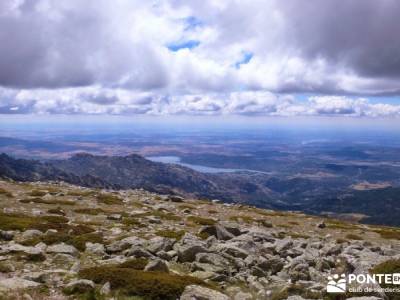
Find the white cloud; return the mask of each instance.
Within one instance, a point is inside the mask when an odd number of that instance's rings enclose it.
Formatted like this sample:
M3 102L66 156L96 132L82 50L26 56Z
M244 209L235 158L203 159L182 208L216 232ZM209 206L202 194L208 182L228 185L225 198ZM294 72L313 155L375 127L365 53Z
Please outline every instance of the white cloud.
M398 116L398 105L369 103L367 97L373 95L400 95L400 41L396 38L399 30L400 2L393 0L363 0L347 1L259 0L240 1L226 0L158 0L154 1L122 0L53 1L49 0L2 0L0 7L0 113L97 113L192 114L301 115ZM303 92L327 96L316 96L305 102L295 101L290 95ZM193 40L196 46L171 51L167 45L183 45ZM251 59L242 64L244 54L251 54Z

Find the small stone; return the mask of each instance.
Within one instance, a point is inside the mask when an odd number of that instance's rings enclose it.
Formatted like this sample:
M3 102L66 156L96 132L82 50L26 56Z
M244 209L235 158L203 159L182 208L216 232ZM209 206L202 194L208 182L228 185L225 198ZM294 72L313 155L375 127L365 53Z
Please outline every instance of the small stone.
M169 271L169 269L166 263L163 261L159 259L153 261L151 261L147 264L144 270L147 271L155 271L168 273Z
M120 214L110 214L112 215L108 215L107 218L109 220L115 220L117 221L122 220L122 215Z
M109 295L111 291L111 287L110 282L106 282L101 288L99 292L102 295Z
M0 239L5 241L9 241L13 240L14 236L14 232L12 231L6 231L0 230Z
M326 228L326 225L323 221L317 224L317 228L324 229L322 228Z

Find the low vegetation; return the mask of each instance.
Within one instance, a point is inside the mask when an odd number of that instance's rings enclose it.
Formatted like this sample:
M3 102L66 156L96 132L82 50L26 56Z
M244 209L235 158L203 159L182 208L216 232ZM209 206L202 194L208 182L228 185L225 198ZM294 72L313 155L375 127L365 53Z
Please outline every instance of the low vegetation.
M395 273L399 274L400 272L400 259L391 259L377 265L373 268L370 271L371 274L395 274ZM386 293L390 300L399 300L400 298L400 294L398 293ZM396 288L400 287L398 285L382 283L380 287L387 288Z
M82 278L91 280L98 284L102 284L109 282L113 290L120 290L121 293L127 296L140 296L145 299L172 300L179 298L186 286L194 284L201 285L207 285L199 279L193 277L176 275L167 273L155 272L147 272L130 268L117 267L113 266L101 266L92 268L84 269L79 272L79 276Z
M186 219L189 221L199 225L214 225L218 222L216 220L209 218L200 217L196 216L190 216Z
M12 198L13 196L13 194L5 189L4 188L0 188L0 195L5 195L7 197Z
M347 239L352 240L362 240L364 239L360 236L356 234L354 234L350 233L352 234L348 234L344 237Z
M78 208L80 209L75 209L74 212L81 214L93 215L97 215L101 213L104 213L104 210L100 208Z
M42 204L46 204L53 205L51 204L58 205L73 205L77 204L73 201L69 200L59 200L49 199L45 199L38 197L34 197L36 198L28 198L20 200L21 203L33 203Z
M182 238L185 233L185 231L183 230L176 231L172 230L160 230L155 232L156 235L159 236L167 238L172 238L178 240L178 241Z
M122 199L118 196L113 194L107 193L103 193L98 195L97 196L97 201L100 203L108 205L118 205L122 204Z

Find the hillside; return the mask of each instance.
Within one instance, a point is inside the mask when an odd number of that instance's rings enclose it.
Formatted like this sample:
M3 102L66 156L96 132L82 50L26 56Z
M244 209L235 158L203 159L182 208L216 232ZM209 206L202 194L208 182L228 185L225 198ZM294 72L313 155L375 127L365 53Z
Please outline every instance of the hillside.
M334 273L365 273L387 261L394 268L400 264L400 230L392 228L351 223L297 213L272 211L236 204L227 204L168 195L162 195L142 190L127 189L118 191L84 188L64 183L19 183L8 181L0 181L0 285L1 299L142 299L207 299L211 300L274 299L303 299L329 298L325 290L328 275ZM396 300L395 295L387 295Z

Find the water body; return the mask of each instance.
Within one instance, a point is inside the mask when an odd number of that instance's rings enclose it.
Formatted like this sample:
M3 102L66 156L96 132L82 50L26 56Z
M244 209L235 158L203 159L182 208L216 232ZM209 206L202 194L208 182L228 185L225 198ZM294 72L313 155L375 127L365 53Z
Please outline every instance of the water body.
M177 156L149 156L151 157L146 157L146 159L156 162L175 164L187 167L199 172L206 173L222 173L243 172L249 172L256 173L271 174L271 172L265 172L256 170L244 169L217 168L199 165L184 163L181 162L181 158Z
M216 173L244 171L242 169L217 168L198 165L190 164L181 162L181 158L177 156L149 156L151 157L146 157L146 159L156 162L167 163L176 164L187 167L199 172L206 173Z

